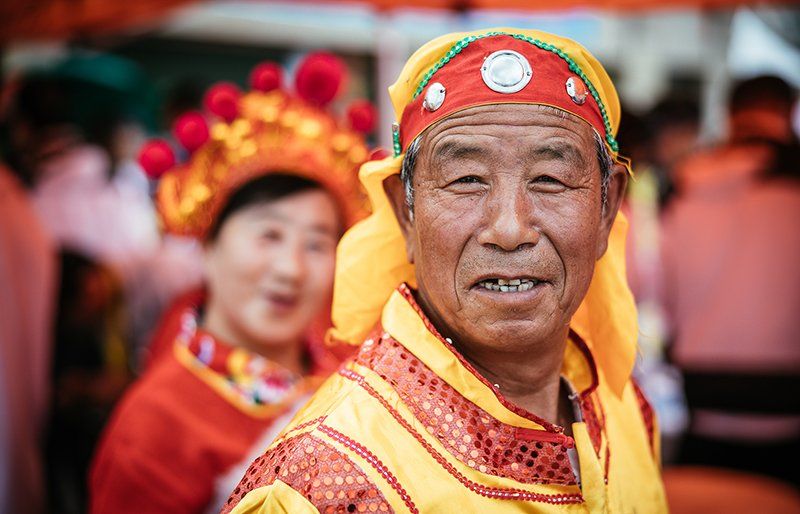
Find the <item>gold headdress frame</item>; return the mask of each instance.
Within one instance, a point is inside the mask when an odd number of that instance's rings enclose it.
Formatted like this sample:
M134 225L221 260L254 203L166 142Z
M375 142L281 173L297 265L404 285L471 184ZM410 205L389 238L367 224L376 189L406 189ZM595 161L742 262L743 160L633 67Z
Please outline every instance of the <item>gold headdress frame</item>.
M331 91L331 81L341 84L342 76L335 73L320 75L314 65L330 66L337 58L329 54L313 54L305 60L312 63L303 75L298 94L292 94L280 88L279 66L269 63L253 81L255 89L241 95L235 85L224 83L212 87L206 95L205 105L215 115L209 127L208 117L197 112L187 113L176 121L173 133L190 154L187 161L176 165L174 154L166 140L153 140L145 146L140 154L140 161L150 175L160 178L155 202L165 232L204 239L212 228L216 218L232 193L253 179L273 173L296 175L315 181L333 196L342 215L345 229L370 213L366 192L358 179L358 168L371 157L364 135L374 116L374 108L363 101L353 102L347 120L336 117L323 107L336 93L321 98L320 92Z

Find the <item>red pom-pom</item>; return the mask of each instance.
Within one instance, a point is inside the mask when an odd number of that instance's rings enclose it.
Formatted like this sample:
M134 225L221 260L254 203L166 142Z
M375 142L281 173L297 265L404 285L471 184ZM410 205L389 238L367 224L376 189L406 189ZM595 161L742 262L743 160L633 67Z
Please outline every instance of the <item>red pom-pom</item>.
M346 76L346 68L342 60L333 54L325 52L317 52L307 56L297 69L295 80L296 91L301 98L315 105L324 106L334 99L340 90Z
M209 88L204 98L204 105L210 112L222 118L228 122L233 121L238 115L238 104L241 93L238 87L234 84L226 82L221 82Z
M372 151L367 161L375 161L382 160L390 156L392 154L384 148L380 147Z
M138 161L148 176L154 179L160 178L164 173L175 165L175 156L173 150L167 142L161 139L155 139L144 144L140 151Z
M199 112L194 111L183 114L179 117L174 124L173 129L173 135L187 151L193 152L203 145L209 139L209 129L205 119Z
M347 111L347 117L353 130L366 135L373 131L377 121L377 111L373 105L367 100L357 100L350 105Z
M280 88L282 84L283 74L282 68L277 64L273 62L264 62L257 65L252 71L249 77L250 87L255 90L263 92L268 92Z

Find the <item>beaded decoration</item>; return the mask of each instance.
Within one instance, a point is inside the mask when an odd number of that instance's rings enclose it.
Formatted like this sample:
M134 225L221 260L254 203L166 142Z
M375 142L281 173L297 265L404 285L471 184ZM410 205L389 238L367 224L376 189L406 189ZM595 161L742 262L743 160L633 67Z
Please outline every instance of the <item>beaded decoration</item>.
M181 318L181 329L175 340L175 351L179 361L192 372L236 406L250 414L267 417L273 415L305 390L302 378L265 358L240 348L232 348L220 342L210 334L198 329L196 312L188 308Z

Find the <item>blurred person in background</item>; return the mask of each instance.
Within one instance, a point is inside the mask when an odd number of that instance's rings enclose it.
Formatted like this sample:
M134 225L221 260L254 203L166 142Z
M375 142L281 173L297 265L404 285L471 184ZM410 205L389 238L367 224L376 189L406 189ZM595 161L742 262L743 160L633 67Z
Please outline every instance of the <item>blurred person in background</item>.
M133 347L136 369L141 371L147 363L148 345L153 339L161 339L155 332L160 329L158 320L171 318L166 313L167 309L184 303L178 299L185 294L191 297L198 288L202 287L203 275L203 261L202 248L197 239L188 235L162 231L161 245L159 251L153 255L147 265L140 268L132 287L133 291L129 298ZM198 84L198 79L184 78L179 80L168 90L161 112L166 127L172 127L181 115L199 109L203 100L203 90ZM185 149L179 149L179 158L186 158L188 153ZM157 180L150 179L150 188L153 195ZM137 159L134 165L141 168ZM174 139L174 134L166 136Z
M97 437L111 407L128 381L127 326L122 299L126 279L157 248L158 236L154 210L146 191L136 194L114 182L112 156L106 149L87 140L87 127L78 123L75 92L89 86L85 83L59 76L41 74L22 77L3 119L3 143L10 160L29 184L29 194L40 222L61 257L61 285L50 300L58 297L55 328L50 337L52 361L48 361L48 378L54 389L50 404L46 457L50 509L67 514L82 512L85 508L86 491L84 478ZM116 336L117 350L110 359L104 345L112 332Z
M680 373L666 361L665 347L666 341L665 316L660 302L661 296L660 214L661 210L662 174L655 162L676 162L679 158L668 158L662 150L659 156L654 155L653 144L648 122L649 115L637 116L623 109L617 140L631 160L635 180L629 181L625 199L621 209L628 218L630 226L626 242L626 275L636 301L639 326L639 353L634 374L657 412L661 434L661 449L663 462L671 462L677 454L678 442L686 427L687 417ZM685 145L672 145L680 151L685 151ZM663 133L658 138L670 137Z
M102 146L87 143L84 129L75 123L68 111L70 99L67 93L69 89L62 78L32 77L24 80L7 121L11 160L30 180L34 202L42 222L58 245L76 251L113 268L124 280L141 261L154 252L158 244L158 234L155 213L148 196L135 195L113 183L111 155Z
M57 277L56 248L36 215L27 192L15 175L0 161L0 399L0 514L21 513L40 514L46 512L45 476L43 463L45 426L50 396L51 333Z
M24 77L13 98L4 125L4 142L11 160L31 187L34 204L42 222L58 246L80 254L100 266L105 267L121 281L125 345L131 368L138 369L142 349L155 327L161 312L177 296L199 285L202 279L202 258L196 243L160 236L148 178L135 159L144 140L141 108L128 90L109 89L91 82L94 73L101 74L107 61L101 56L78 68L86 75L78 79L67 75L71 67L64 65L47 75ZM101 95L106 109L95 108L85 96ZM126 100L134 104L125 108L115 105Z
M626 149L627 156L630 160L636 180L629 182L622 208L628 218L630 227L626 245L626 272L629 284L638 304L655 297L657 285L653 279L657 267L658 241L657 237L658 229L658 206L657 202L658 180L651 149L651 135L644 117L635 115L623 108L621 118L619 132L617 138L621 146Z
M281 71L274 63L261 64L250 77L253 90L241 96L232 84L219 84L207 92L205 105L217 119L209 129L204 116L196 112L177 117L174 133L191 155L185 164L174 165L174 155L163 140L146 144L140 159L146 170L161 176L156 200L166 231L196 237L204 243L205 290L183 296L166 314L150 346L147 369L118 406L95 457L90 477L91 513L217 513L249 463L272 441L339 359L320 342L329 318L336 244L343 230L364 214L365 202L355 172L369 154L361 133L375 116L371 108L351 109L349 126L322 109L339 91L345 67L337 57L323 53L310 55L297 69L296 96L280 89Z
M676 166L698 148L700 128L699 106L696 100L684 98L680 96L667 96L645 115L645 129L649 136L646 161L651 169L657 182L658 202L659 208L663 208L673 196Z
M50 508L62 514L82 513L86 511L86 476L97 441L115 403L131 380L126 348L123 291L119 278L110 268L88 258L81 253L63 249L60 256L60 283L54 341L52 375L54 389L47 438L47 460Z
M88 131L90 140L96 143L106 151L109 157L110 180L112 184L124 197L128 197L133 201L150 200L150 182L146 174L137 161L138 152L147 139L145 126L139 121L134 113L128 113L119 110L108 114L93 122Z
M789 456L800 452L800 343L800 265L800 153L789 120L796 93L785 82L777 77L757 77L736 85L729 103L729 138L724 144L692 155L676 170L676 195L663 217L664 303L670 325L672 341L671 357L683 372L692 422L681 451L681 462L729 467L772 475L798 485L798 470Z
M142 368L145 349L164 311L177 297L199 287L202 282L202 254L196 240L168 234L159 234L155 244L144 249L138 257L125 267L123 279L123 293L125 304L125 336L132 369L138 371ZM126 226L156 227L155 210L150 191L151 181L138 161L138 154L146 140L145 128L132 112L117 111L94 122L91 132L92 138L108 153L111 173L110 186L118 201L137 208L128 208L117 214Z

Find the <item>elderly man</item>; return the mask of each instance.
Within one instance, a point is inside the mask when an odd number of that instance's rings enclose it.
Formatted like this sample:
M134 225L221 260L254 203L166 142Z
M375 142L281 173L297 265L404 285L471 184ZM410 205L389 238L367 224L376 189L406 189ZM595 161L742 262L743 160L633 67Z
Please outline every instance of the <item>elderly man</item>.
M333 338L362 345L357 356L328 381L261 458L255 461L225 507L234 513L397 512L427 513L508 512L666 512L660 476L654 414L630 378L636 343L635 307L624 277L625 222L617 213L628 178L614 138L619 115L618 97L604 69L586 50L569 40L536 31L502 29L444 36L427 44L414 54L390 91L399 121L395 131L395 157L364 165L360 175L372 201L373 215L346 234L338 251Z

